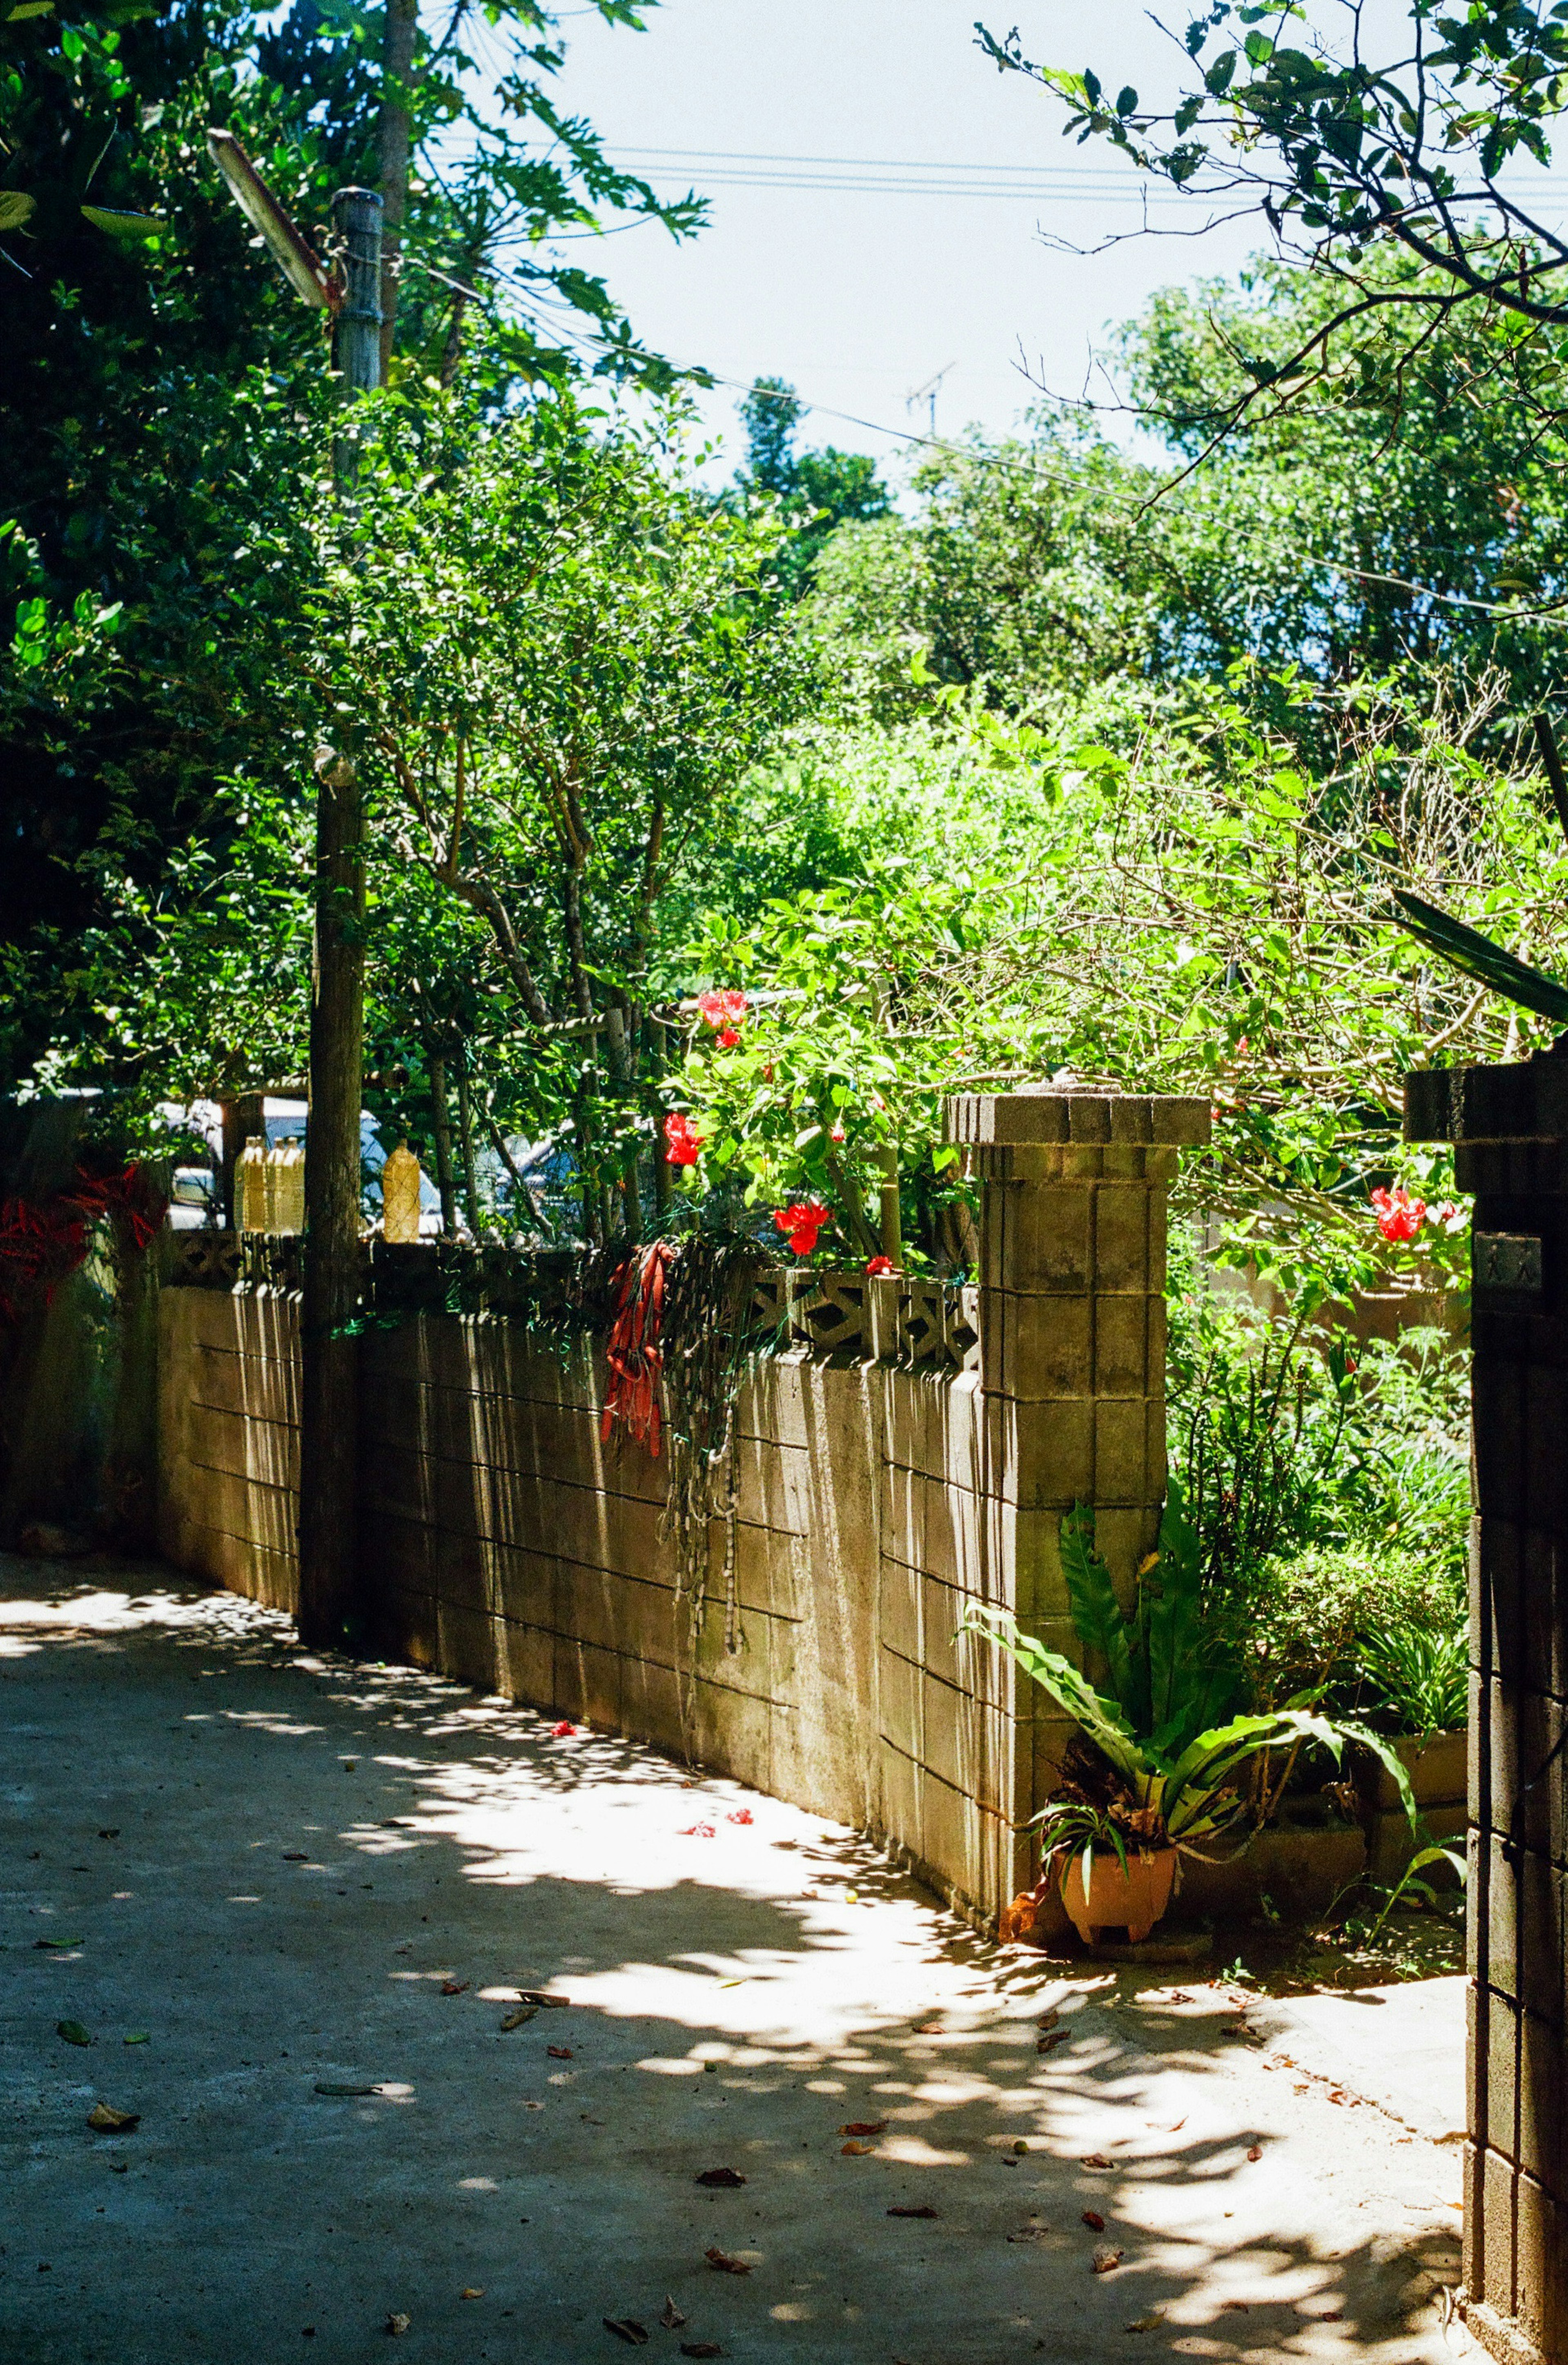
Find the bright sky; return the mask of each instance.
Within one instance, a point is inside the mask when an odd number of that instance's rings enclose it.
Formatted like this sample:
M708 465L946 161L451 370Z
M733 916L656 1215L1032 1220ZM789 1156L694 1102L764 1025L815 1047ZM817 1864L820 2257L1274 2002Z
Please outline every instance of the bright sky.
M1161 284L1234 270L1261 240L1260 221L1192 235L1135 236L1096 256L1065 252L1047 236L1082 250L1138 227L1137 177L1099 142L1081 150L1061 139L1058 104L1019 75L999 75L973 41L974 0L663 0L642 34L610 30L586 7L563 20L572 50L559 95L598 127L612 154L672 196L692 187L711 196L710 227L683 247L650 225L568 249L573 261L602 272L646 342L679 362L700 362L743 387L761 374L784 375L815 409L806 438L890 454L899 431L930 429L930 398L911 398L945 371L935 406L937 433L952 435L971 420L1000 432L1033 399L1024 364L1059 394L1082 393L1095 348ZM1167 78L1169 47L1134 0L1104 0L1091 18L1058 0L1001 0L992 30L1018 24L1031 57L1135 83L1147 94ZM1203 212L1168 199L1153 219L1165 233L1202 223ZM720 388L708 415L740 448L732 390ZM729 176L762 171L779 185L735 185ZM735 160L834 159L825 168ZM832 414L838 411L896 432L879 435ZM873 182L876 186L800 186L801 181Z

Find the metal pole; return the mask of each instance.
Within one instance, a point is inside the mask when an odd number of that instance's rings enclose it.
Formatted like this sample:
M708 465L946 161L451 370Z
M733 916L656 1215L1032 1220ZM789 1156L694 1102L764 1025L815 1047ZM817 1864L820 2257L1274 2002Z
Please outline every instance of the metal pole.
M298 1631L308 1646L340 1645L354 1606L357 1574L357 1344L352 1327L358 1306L364 983L364 808L353 750L338 739L319 759L302 1317ZM351 390L369 392L380 385L380 196L350 187L335 195L331 215L343 251L344 298L335 323L332 362Z

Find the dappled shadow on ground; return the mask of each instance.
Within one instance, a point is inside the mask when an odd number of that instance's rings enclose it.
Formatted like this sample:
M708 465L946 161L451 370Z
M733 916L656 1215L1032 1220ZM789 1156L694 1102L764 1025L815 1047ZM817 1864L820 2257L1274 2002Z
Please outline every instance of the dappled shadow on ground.
M231 2356L240 2327L269 2326L262 2354L379 2355L388 2313L406 2313L427 2358L611 2356L628 2318L672 2355L695 2338L733 2356L964 2365L1032 2357L1443 2357L1439 2292L1456 2279L1458 2163L1351 2095L1331 2103L1250 2025L1245 1995L1190 1976L1070 1969L979 1940L857 1835L614 1737L575 1729L424 1674L303 1654L286 1621L235 1597L191 1596L162 1572L30 1568L0 1566L0 1800L27 1845L7 1918L4 1976L17 2218L0 2258L0 2319L8 2359ZM83 2134L86 2102L107 2090L142 2124L114 2146ZM90 2053L54 2036L67 2011L95 2036ZM534 1990L569 1999L504 2028ZM687 2326L659 2328L666 2293Z

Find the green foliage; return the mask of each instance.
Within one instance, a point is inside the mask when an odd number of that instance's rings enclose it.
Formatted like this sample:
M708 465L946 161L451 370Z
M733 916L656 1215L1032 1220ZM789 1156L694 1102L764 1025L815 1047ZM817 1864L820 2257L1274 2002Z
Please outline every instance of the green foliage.
M1444 1631L1394 1621L1362 1634L1359 1646L1359 1664L1376 1693L1376 1706L1386 1713L1398 1732L1417 1733L1456 1729L1465 1724L1468 1715L1469 1682L1467 1631L1463 1620L1457 1620Z
M786 597L798 600L806 590L822 551L839 525L883 518L890 509L890 498L870 458L829 447L796 453L795 435L806 408L783 379L765 377L757 379L739 407L747 443L747 465L736 475L734 496L743 503L760 498L776 502L787 531L777 558L777 573Z

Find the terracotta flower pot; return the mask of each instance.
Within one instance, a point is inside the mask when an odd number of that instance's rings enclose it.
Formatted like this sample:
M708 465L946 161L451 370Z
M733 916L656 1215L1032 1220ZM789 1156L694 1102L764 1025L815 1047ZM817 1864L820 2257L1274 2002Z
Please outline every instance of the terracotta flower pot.
M1125 1871L1113 1848L1094 1849L1086 1894L1083 1853L1075 1853L1062 1864L1057 1879L1064 1909L1084 1943L1093 1945L1105 1927L1125 1926L1129 1942L1136 1945L1148 1937L1169 1906L1177 1867L1177 1850L1169 1846L1145 1852L1129 1852Z

